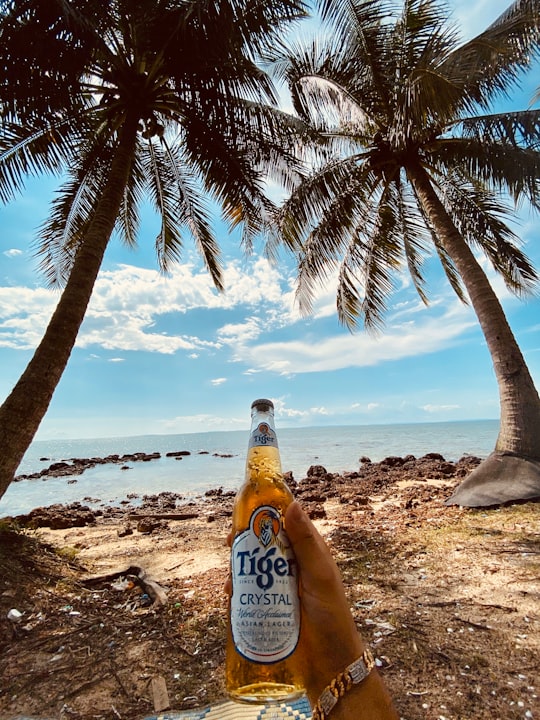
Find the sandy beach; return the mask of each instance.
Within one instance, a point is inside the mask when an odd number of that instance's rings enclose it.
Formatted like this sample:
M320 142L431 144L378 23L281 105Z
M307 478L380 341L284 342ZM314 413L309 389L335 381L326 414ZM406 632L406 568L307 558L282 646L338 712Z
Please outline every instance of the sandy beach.
M540 585L539 504L530 503L489 510L470 510L443 505L453 488L470 470L475 459L450 464L437 455L424 458L391 458L339 476L325 473L322 465L291 485L325 537L340 565L358 628L370 642L402 717L408 720L504 720L539 717ZM3 651L0 660L0 717L6 720L17 717L139 720L169 707L173 711L206 706L224 700L223 675L226 605L223 589L228 563L227 535L233 494L216 491L199 503L175 508L170 497L157 498L146 508L121 507L86 518L87 525L17 531L4 521L0 531L0 629ZM65 508L59 513L81 521L81 508ZM22 616L15 622L6 616L15 608Z

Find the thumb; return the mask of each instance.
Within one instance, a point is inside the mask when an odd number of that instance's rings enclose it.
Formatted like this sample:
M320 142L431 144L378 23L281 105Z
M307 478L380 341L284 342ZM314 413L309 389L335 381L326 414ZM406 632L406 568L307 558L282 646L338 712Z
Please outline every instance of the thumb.
M294 501L287 509L285 515L285 528L295 554L304 588L321 589L329 583L336 583L340 577L338 568L325 542L312 522L298 502Z

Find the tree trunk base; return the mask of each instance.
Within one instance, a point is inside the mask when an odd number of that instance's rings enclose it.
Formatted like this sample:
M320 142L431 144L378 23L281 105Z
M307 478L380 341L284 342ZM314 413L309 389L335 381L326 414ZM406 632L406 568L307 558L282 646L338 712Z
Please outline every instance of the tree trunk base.
M484 507L501 505L517 501L540 500L540 460L531 459L497 452L493 452L459 485L453 494L444 504L449 505L458 505L466 507Z

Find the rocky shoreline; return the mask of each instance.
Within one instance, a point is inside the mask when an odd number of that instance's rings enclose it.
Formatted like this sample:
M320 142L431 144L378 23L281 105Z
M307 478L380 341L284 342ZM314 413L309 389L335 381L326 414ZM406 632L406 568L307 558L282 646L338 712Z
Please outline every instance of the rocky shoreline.
M429 453L419 458L412 455L387 457L379 462L373 462L367 457L361 457L359 470L342 473L329 473L323 465L312 465L304 479L296 480L290 471L285 473L285 477L295 496L314 518L325 518L324 502L333 498L353 506L367 505L369 497L391 489L395 482L426 483L426 490L432 495L436 492L450 494L448 484L456 484L465 477L481 462L481 458L466 455L456 462L449 461L437 453ZM235 492L218 488L207 491L197 502L187 501L180 493L164 492L154 495L131 495L118 506L91 507L83 502L38 507L26 514L13 518L20 527L47 527L58 529L91 525L101 522L123 521L127 532L133 532L133 524L139 532L152 532L168 519L189 519L203 513L209 523L217 517L231 514ZM70 463L54 463L36 477L73 475L75 469L81 473L89 467L109 462L148 461L159 458L159 453L150 454L138 453L128 456L111 455L106 458L72 459ZM420 491L417 484L408 500L410 507L414 506ZM427 484L428 480L445 480L445 488L438 488ZM188 451L166 454L181 459ZM95 506L101 499L85 498L86 502Z
M34 473L16 475L13 482L18 482L30 479L42 479L75 476L80 475L86 471L99 465L112 464L120 464L122 470L129 470L128 462L148 462L160 459L163 455L159 452L148 453L142 452L123 454L113 454L103 457L79 458L75 457L52 463L47 467ZM192 454L189 450L167 452L164 456L179 460ZM233 455L225 453L213 453L212 456L227 458ZM208 451L202 450L195 454L202 455L209 455ZM42 457L40 461L47 462L49 458Z

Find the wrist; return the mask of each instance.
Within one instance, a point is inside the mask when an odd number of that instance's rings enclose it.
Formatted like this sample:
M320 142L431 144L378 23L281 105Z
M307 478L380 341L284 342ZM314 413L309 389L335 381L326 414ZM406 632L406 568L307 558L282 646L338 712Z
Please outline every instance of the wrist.
M355 685L342 697L328 715L326 720L398 720L399 718L387 689L376 668L369 675L361 684Z
M341 671L324 687L316 698L309 696L313 709L313 720L385 720L398 720L398 716L384 682L377 670L375 661L369 649L364 648L360 656Z
M351 642L345 643L333 643L332 647L323 648L321 652L315 653L310 648L306 648L304 668L306 666L305 682L306 692L312 706L315 706L321 694L330 682L334 678L364 653L366 647L359 634L356 632L349 636ZM317 662L309 662L307 658L317 657Z
M336 707L342 698L356 686L362 684L368 677L375 667L375 660L369 648L366 648L361 655L353 662L346 667L344 671L338 673L325 688L320 695L313 709L313 720L326 720L328 716Z

